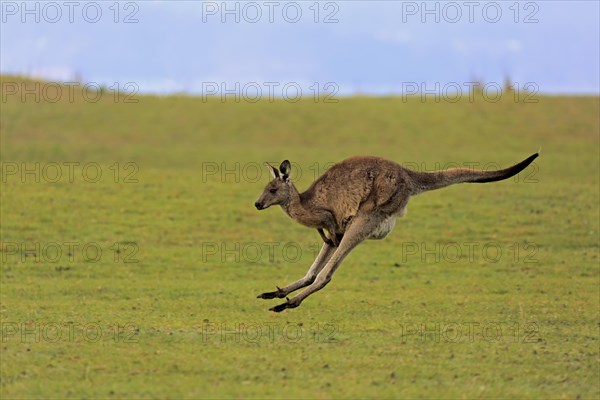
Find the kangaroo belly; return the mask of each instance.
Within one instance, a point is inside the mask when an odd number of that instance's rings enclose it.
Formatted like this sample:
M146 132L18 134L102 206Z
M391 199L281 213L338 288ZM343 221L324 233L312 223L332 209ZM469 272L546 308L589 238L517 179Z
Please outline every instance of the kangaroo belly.
M397 218L403 217L406 213L406 206L402 207L397 213L391 216L382 222L374 231L369 237L369 239L379 240L384 238L392 231L395 226Z
M396 215L383 221L373 232L369 237L369 239L378 240L385 238L392 230L396 223Z

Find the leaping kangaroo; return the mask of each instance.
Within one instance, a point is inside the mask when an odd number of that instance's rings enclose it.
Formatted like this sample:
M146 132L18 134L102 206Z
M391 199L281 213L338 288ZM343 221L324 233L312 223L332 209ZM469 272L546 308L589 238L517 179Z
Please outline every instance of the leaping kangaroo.
M525 169L540 153L535 153L526 159L506 169L491 171L456 168L432 172L419 172L404 168L395 162L377 157L367 156L352 157L334 165L322 175L303 193L299 193L290 179L291 166L288 160L283 161L278 169L268 165L273 178L267 185L255 205L259 211L278 204L292 218L303 225L317 229L324 243L317 257L303 278L273 292L263 293L256 297L264 299L286 298L286 302L269 309L278 313L288 308L297 308L306 297L323 288L331 279L334 273L346 256L359 244L367 239L384 239L395 225L396 219L405 215L408 201L411 196L463 182L476 183L493 182L510 178ZM289 300L287 295L303 287L307 288Z

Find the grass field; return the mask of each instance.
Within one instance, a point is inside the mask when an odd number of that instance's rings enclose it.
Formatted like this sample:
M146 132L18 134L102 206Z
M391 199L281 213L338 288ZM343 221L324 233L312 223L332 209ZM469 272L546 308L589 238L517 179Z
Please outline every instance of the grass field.
M1 142L1 343L0 398L21 398L599 398L599 130L600 100L596 97L539 97L531 104L508 94L497 102L463 99L456 103L415 97L341 98L336 104L308 99L295 103L264 100L254 103L186 96L117 98L105 91L94 103L77 89L71 100L65 93L53 103L52 87L6 75L2 77ZM418 169L465 165L490 168L511 165L537 151L542 146L542 156L516 178L494 184L460 185L412 198L407 214L385 241L371 241L358 247L344 262L329 285L295 309L276 314L266 310L281 300L261 301L255 296L302 277L321 243L317 232L296 224L277 208L258 212L252 207L269 178L264 163L292 160L296 185L301 191L331 163L356 154L379 155ZM42 94L24 94L25 85L36 85Z

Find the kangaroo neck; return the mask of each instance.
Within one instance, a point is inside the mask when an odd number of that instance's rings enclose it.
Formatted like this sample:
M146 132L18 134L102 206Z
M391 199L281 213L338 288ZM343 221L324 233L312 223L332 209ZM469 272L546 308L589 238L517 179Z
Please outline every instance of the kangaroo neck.
M281 206L288 216L300 223L305 224L311 219L311 215L302 200L300 194L293 184L291 184L290 197L289 201Z

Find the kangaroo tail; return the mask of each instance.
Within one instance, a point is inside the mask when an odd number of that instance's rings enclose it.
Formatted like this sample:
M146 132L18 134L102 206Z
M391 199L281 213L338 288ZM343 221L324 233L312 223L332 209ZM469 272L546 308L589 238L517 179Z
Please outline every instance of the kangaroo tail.
M407 170L410 177L413 182L413 194L416 194L445 187L451 185L459 183L482 183L500 181L511 177L517 174L527 167L531 162L539 156L539 153L535 153L526 159L510 167L504 169L491 171L485 171L463 168L454 168L441 171L429 172L420 172Z

